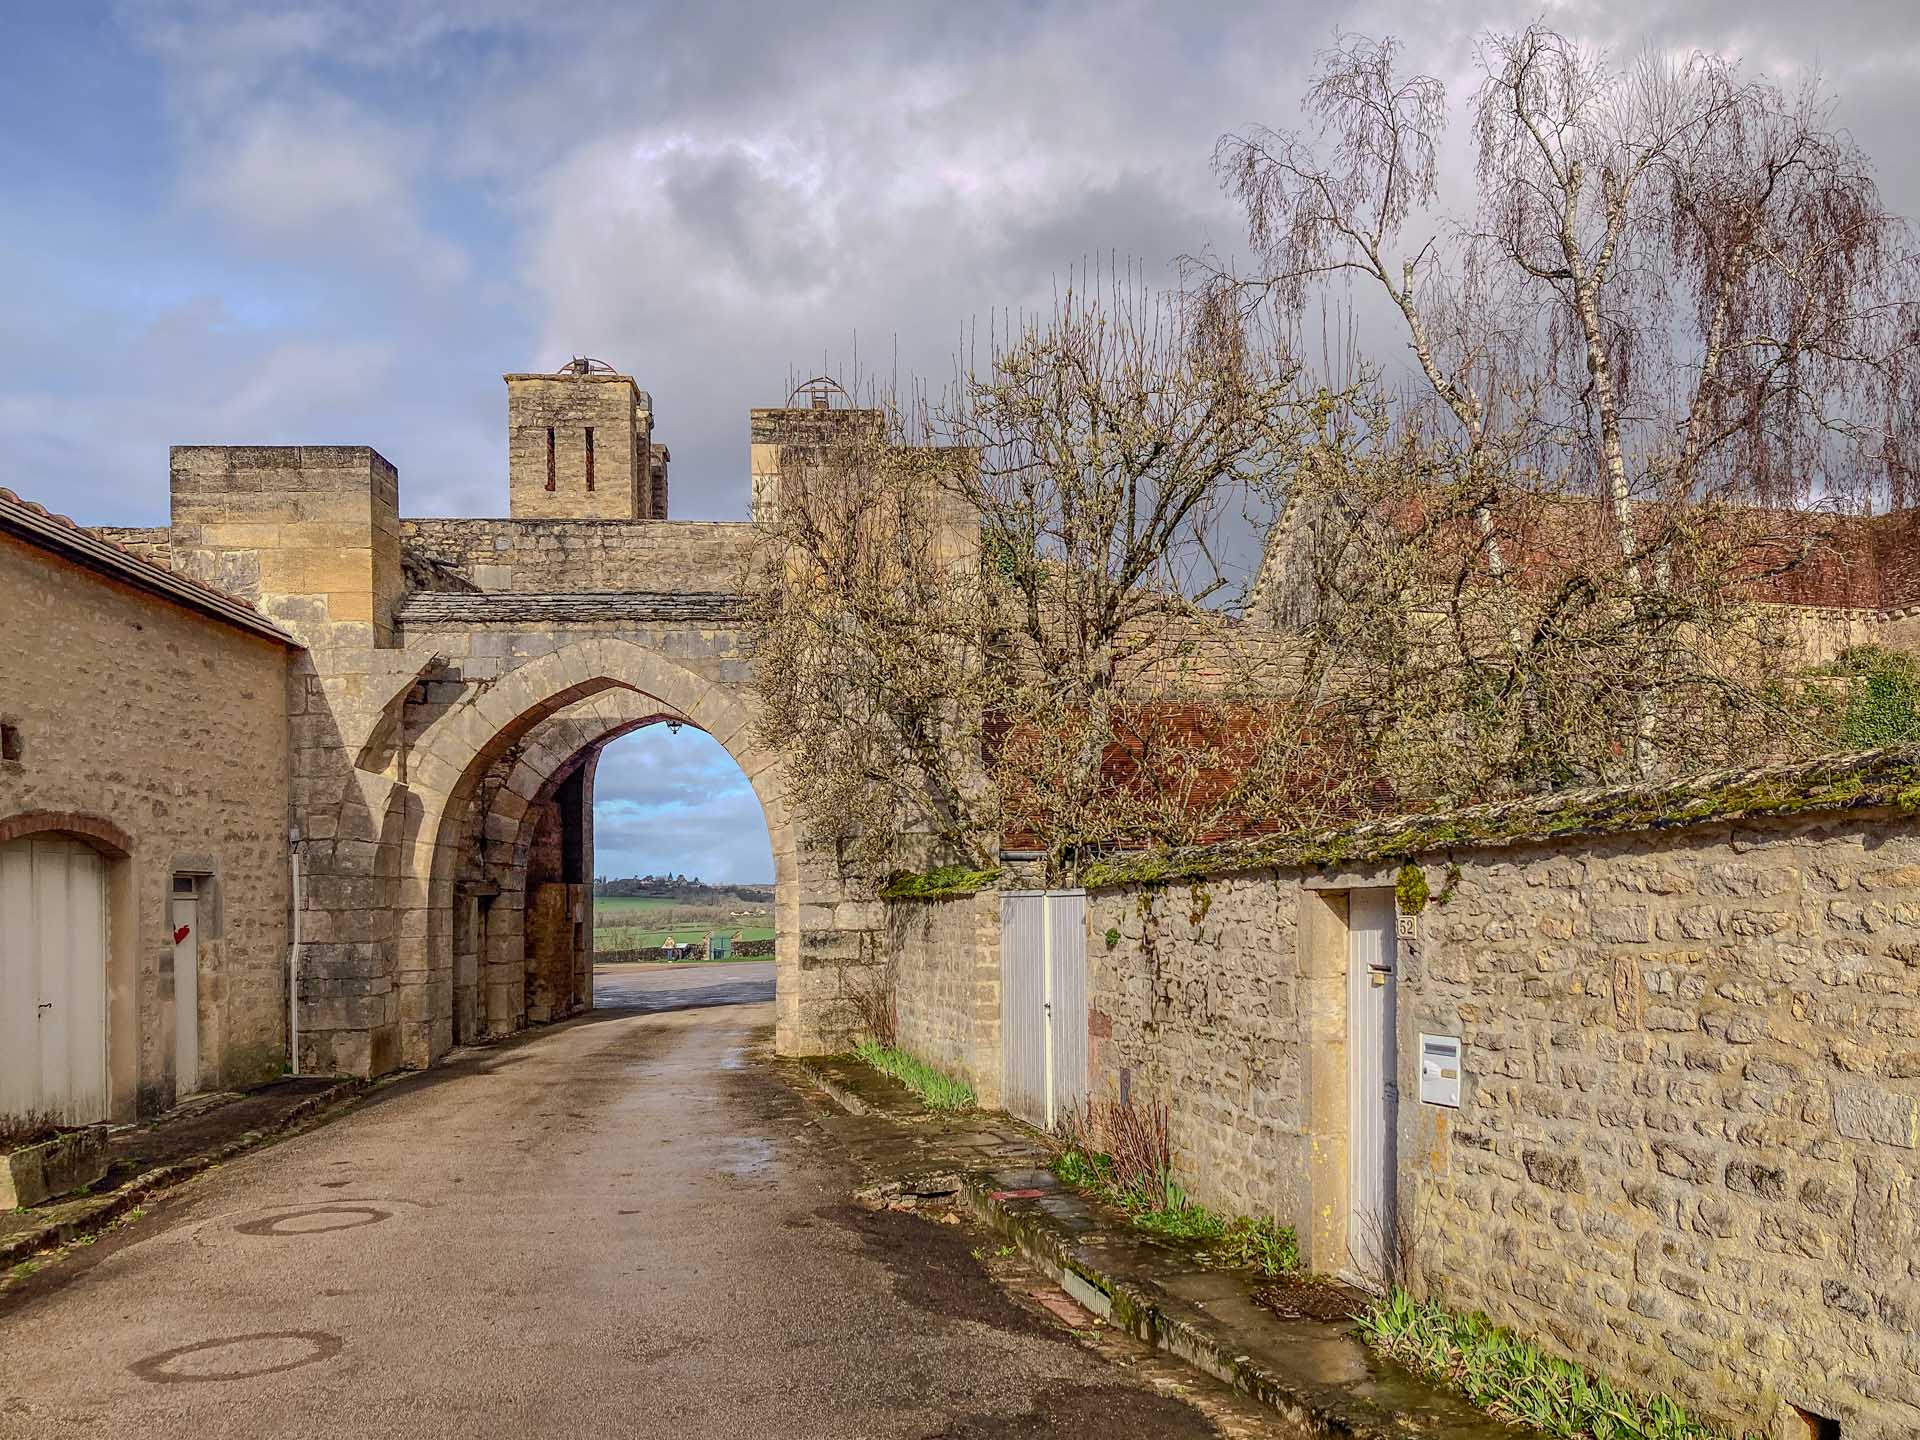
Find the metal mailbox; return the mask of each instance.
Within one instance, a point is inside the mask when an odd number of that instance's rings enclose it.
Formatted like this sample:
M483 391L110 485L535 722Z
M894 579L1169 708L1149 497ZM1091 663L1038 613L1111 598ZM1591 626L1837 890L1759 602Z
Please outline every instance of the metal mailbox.
M1458 1109L1460 1102L1463 1046L1460 1037L1420 1033L1419 1099L1422 1103Z

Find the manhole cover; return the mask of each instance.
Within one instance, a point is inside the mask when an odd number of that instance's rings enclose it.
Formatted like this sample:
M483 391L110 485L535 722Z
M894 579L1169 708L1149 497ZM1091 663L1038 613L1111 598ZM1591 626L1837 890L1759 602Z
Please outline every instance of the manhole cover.
M200 1342L171 1349L135 1362L128 1369L139 1378L158 1384L236 1381L283 1372L324 1361L339 1354L345 1344L340 1337L320 1331L284 1331L256 1333Z

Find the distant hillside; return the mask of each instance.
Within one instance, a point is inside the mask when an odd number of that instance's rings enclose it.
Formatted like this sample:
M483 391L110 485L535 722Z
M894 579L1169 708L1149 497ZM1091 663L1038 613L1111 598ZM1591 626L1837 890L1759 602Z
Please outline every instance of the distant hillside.
M741 884L710 885L698 879L681 875L647 876L614 879L605 877L595 879L594 890L595 896L657 898L683 903L723 903L735 901L745 904L772 904L773 885Z

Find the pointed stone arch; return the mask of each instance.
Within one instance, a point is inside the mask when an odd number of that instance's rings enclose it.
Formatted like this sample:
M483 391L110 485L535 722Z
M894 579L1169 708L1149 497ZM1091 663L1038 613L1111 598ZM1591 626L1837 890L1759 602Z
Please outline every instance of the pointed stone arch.
M552 817L552 802L563 787L579 776L586 828L591 830L594 774L605 747L626 734L657 723L688 724L687 717L638 691L608 690L551 715L492 767L466 812L455 893L455 1041L502 1036L527 1024L560 1018L592 1005L591 926L587 927L586 944L566 967L528 928L529 909L539 903L532 863L536 839ZM558 982L562 968L568 973L564 995Z
M399 942L393 978L398 1000L400 1061L413 1067L431 1064L452 1045L453 893L459 826L480 780L490 767L545 720L582 700L610 690L629 691L660 703L659 718L677 718L710 734L739 763L765 814L775 867L776 1044L786 1054L824 1048L827 1030L806 991L817 988L802 973L803 909L824 915L827 929L842 898L828 865L802 863L800 840L782 792L780 755L756 742L747 706L728 686L676 663L653 649L611 636L579 640L517 666L434 719L409 746L404 822L396 880ZM537 800L538 766L516 766L508 788L529 805Z

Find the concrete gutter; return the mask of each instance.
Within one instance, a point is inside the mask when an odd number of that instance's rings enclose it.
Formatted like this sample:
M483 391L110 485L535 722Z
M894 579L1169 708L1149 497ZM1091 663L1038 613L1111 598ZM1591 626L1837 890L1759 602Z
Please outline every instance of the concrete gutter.
M1166 1352L1281 1414L1304 1435L1355 1440L1402 1440L1415 1433L1427 1440L1511 1440L1532 1432L1499 1422L1373 1352L1345 1325L1320 1320L1281 1320L1252 1299L1246 1277L1200 1266L1177 1251L1127 1231L1116 1232L1079 1196L1047 1184L1048 1172L1003 1172L962 1176L962 1194L976 1215L1055 1280L1083 1307L1156 1349Z
M333 1119L327 1112L360 1095L370 1082L347 1078L302 1100L271 1123L251 1129L196 1154L143 1172L111 1191L41 1207L49 1212L44 1222L0 1236L0 1289L7 1283L4 1271L26 1259L101 1232L154 1196L270 1140Z

